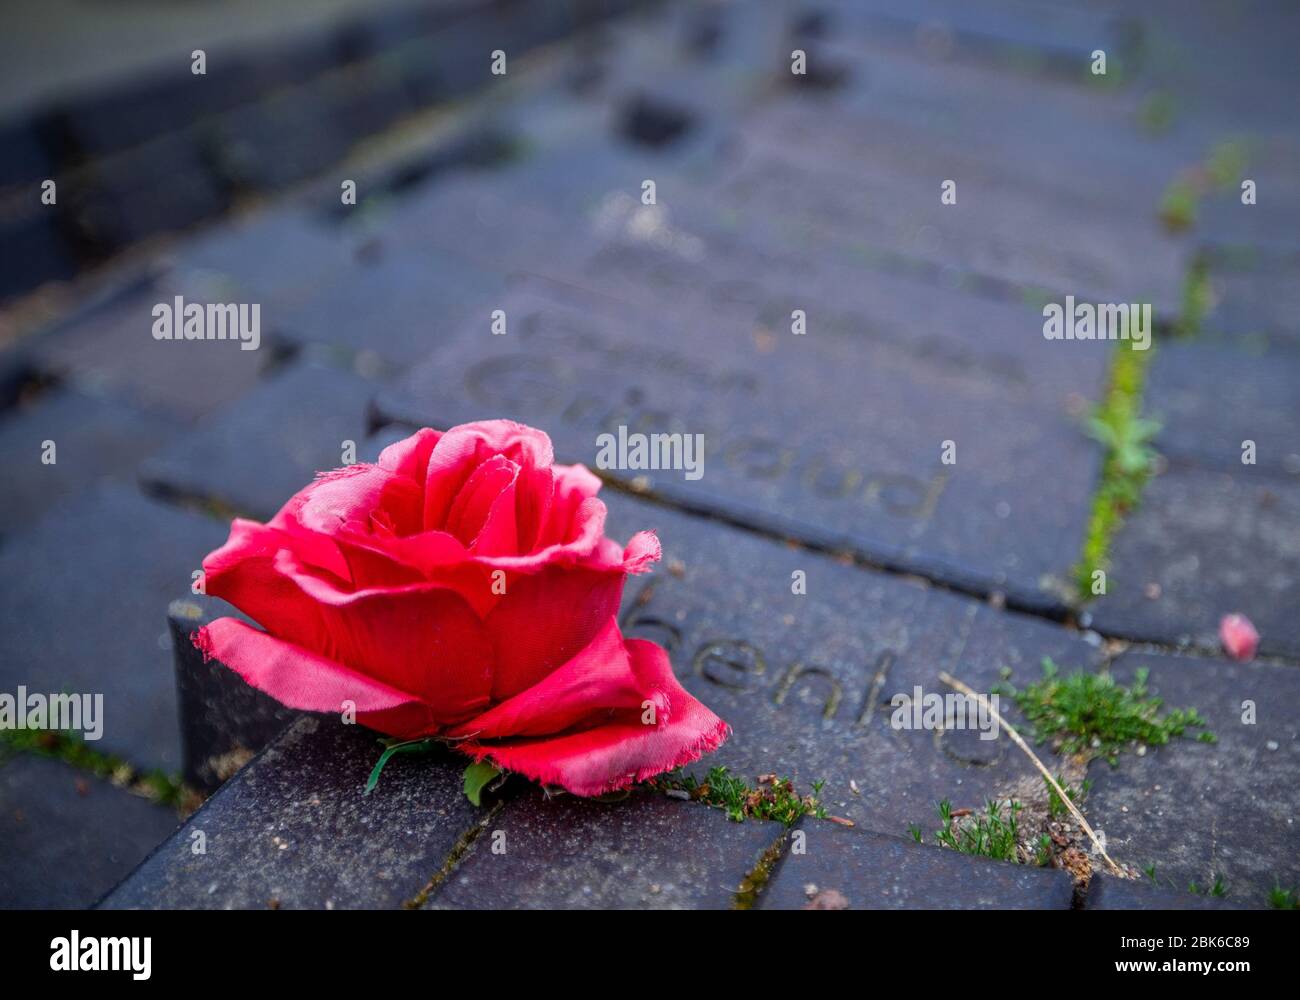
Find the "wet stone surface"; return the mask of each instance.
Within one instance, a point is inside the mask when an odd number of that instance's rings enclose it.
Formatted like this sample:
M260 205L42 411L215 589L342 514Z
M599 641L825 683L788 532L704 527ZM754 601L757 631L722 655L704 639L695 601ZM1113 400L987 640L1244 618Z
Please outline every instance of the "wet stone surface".
M70 390L50 390L23 406L0 413L0 461L8 472L0 486L0 502L6 514L0 535L14 535L38 521L54 504L93 489L103 480L130 481L141 461L173 437L174 431L167 421L118 402L98 399ZM54 444L46 463L46 442Z
M761 856L783 836L779 823L749 820L741 824L728 820L723 811L643 791L609 802L576 799L565 794L547 801L538 789L530 789L491 818L462 860L429 898L433 908L581 908L634 909L730 908L743 879L758 866Z
M1027 606L1059 607L1056 586L1078 554L1098 452L1066 417L1008 401L996 388L882 349L867 368L849 365L846 345L822 347L816 338L701 321L680 315L662 318L571 293L538 296L530 289L504 305L513 333L464 339L416 367L378 400L380 415L403 423L440 427L501 415L549 430L561 459L596 466L599 434L675 432L704 435L703 477L689 481L683 472L613 471L620 479L643 481L666 496L829 548L857 550L876 560L981 590L1002 589ZM955 442L956 465L942 463L944 441Z
M275 318L280 329L295 343L324 343L391 367L404 366L439 350L452 338L477 324L486 331L506 286L505 277L475 266L450 253L436 250L403 253L389 252L380 244L371 255L365 255L350 267L332 275L330 281L302 303L284 310Z
M154 310L159 304L174 307L176 295L186 303L246 303L237 286L211 272L177 272L130 286L110 300L35 340L31 350L34 368L43 375L60 379L86 392L112 396L139 407L162 410L184 423L196 420L251 390L280 356L275 341L266 325L262 325L258 349L243 350L239 339L159 341L153 338Z
M398 755L389 762L375 791L364 797L365 782L382 749L375 733L328 718L302 718L247 768L215 794L188 822L104 901L105 908L396 908L417 895L441 866L461 836L477 822L478 814L461 793L462 763L429 755ZM194 853L201 840L207 853Z
M758 898L759 909L795 909L835 907L850 909L1070 909L1074 884L1068 872L968 857L948 849L912 843L904 839L863 830L848 829L823 821L804 819L797 832L803 834L802 853L789 849ZM847 905L839 906L834 893Z
M1300 494L1300 355L1283 351L1252 353L1242 349L1205 344L1194 341L1163 343L1153 359L1144 394L1144 408L1163 422L1155 444L1162 454L1212 469L1226 470L1244 484L1265 476L1289 480L1291 493ZM1246 442L1254 442L1253 464L1243 463Z
M1171 462L1170 467L1147 484L1140 507L1129 515L1112 543L1106 594L1088 606L1095 627L1107 634L1218 649L1218 623L1225 613L1246 613L1261 634L1261 652L1300 657L1300 623L1293 612L1300 600L1300 490L1291 479L1275 478L1243 466L1243 472L1232 474Z
M77 908L90 906L130 872L160 840L172 832L179 823L174 812L56 760L25 754L0 761L0 908Z
M1218 910L1235 908L1228 897L1216 897L1155 885L1150 880L1142 881L1115 878L1102 874L1093 874L1082 908L1090 910Z
M610 535L621 540L642 529L655 528L664 546L664 560L652 577L628 582L622 619L625 633L657 641L667 649L681 683L733 726L733 735L721 749L689 769L702 775L712 765L725 765L752 785L761 774L790 776L802 792L825 780L822 800L828 811L872 830L903 836L912 822L928 832L938 827L937 802L948 797L954 806L981 807L988 798L1041 787L1029 762L1004 739L987 740L973 727L945 731L892 727L895 694L947 693L937 674L945 670L984 693L999 681L1002 667L1011 668L1016 685L1038 677L1042 658L1049 655L1064 668L1085 668L1096 661L1097 652L1076 635L1039 620L1002 612L972 600L779 545L707 520L652 507L610 494ZM794 572L806 573L807 595L791 593ZM1019 719L1012 706L1002 704L1011 719Z
M141 474L148 486L167 495L216 501L242 514L267 519L291 496L311 482L317 472L344 466L344 442L352 441L358 461L366 433L367 411L376 386L360 375L305 360L279 372L213 419L182 435L146 463Z
M202 558L226 538L226 528L218 521L144 498L126 487L111 485L90 492L52 510L38 525L0 547L0 578L9 581L0 593L0 690L13 693L22 684L31 693L103 693L103 735L95 749L123 756L136 766L176 769L180 766L175 684L165 611L168 601L189 589L191 571L200 567Z
M1090 764L1086 812L1095 829L1104 831L1111 856L1142 869L1155 863L1157 885L1182 892L1193 882L1203 894L1221 876L1231 905L1263 907L1273 886L1289 887L1300 883L1300 731L1294 708L1300 701L1300 673L1294 666L1231 662L1154 653L1127 652L1117 662L1113 672L1122 683L1130 683L1137 667L1150 668L1150 694L1163 699L1166 708L1196 708L1217 738L1215 745L1184 738L1140 755L1125 752L1114 769L1101 760Z

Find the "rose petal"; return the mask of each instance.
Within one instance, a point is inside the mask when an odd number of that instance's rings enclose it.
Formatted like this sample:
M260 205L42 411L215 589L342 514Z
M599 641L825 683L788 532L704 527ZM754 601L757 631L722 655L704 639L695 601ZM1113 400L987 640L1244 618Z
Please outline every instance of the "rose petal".
M359 724L405 739L428 734L436 727L428 708L415 696L385 684L320 655L267 634L231 617L214 621L193 636L194 645L203 652L205 659L216 659L240 675L248 683L290 708L316 712L341 713L348 702L355 706Z
M444 433L430 453L425 479L423 525L426 530L443 528L456 498L466 482L478 467L496 455L501 455L526 470L550 467L553 461L553 450L549 437L542 432L510 421L494 420L457 426Z
M241 559L211 559L205 563L208 593L226 599L279 638L420 697L433 706L436 719L453 723L482 710L489 701L494 653L478 615L457 592L427 581L348 591L343 582L301 562L290 549L253 549L259 539L277 534L254 524L240 530L249 537Z
M498 743L485 743L479 736L460 747L476 759L489 759L496 765L545 784L558 785L576 795L593 796L622 788L693 761L721 745L728 733L727 725L680 686L672 672L666 651L645 640L626 640L626 650L641 700L634 707L612 708L604 720L582 730L554 736L513 739ZM621 703L626 699L620 668L594 661L599 657L608 657L607 647L596 641L580 656L581 668L590 671L606 669L621 680L609 688L612 699ZM523 704L512 707L508 723L515 728L527 728L527 713ZM654 725L642 723L642 704L648 702L656 706ZM540 698L532 706L540 717L557 710ZM561 679L569 679L567 668Z
M1234 613L1223 616L1219 628L1219 636L1225 652L1234 660L1249 661L1256 655L1260 637L1252 622L1244 614Z

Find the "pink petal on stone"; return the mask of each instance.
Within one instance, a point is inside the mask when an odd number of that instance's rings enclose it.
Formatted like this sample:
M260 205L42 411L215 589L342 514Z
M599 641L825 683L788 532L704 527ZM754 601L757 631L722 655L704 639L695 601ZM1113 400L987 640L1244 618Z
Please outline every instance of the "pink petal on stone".
M1223 616L1219 626L1219 637L1225 652L1233 659L1239 661L1250 661L1255 655L1259 641L1259 634L1250 620L1244 614L1234 613Z

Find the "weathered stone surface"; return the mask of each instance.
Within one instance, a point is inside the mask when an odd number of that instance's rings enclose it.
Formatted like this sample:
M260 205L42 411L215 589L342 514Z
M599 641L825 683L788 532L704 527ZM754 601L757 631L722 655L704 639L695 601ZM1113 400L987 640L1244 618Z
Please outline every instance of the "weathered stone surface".
M1144 395L1144 409L1159 418L1163 425L1156 442L1158 449L1169 457L1186 459L1206 468L1227 470L1244 483L1270 477L1285 477L1300 491L1300 356L1280 351L1257 355L1229 347L1176 341L1162 344L1151 364ZM1248 440L1255 443L1254 465L1243 464L1244 446Z
M0 414L0 462L7 471L0 489L0 504L6 512L0 531L6 537L17 533L38 520L56 503L94 488L102 480L131 481L141 460L173 437L174 431L167 421L114 401L96 399L72 390L52 389L37 396L29 403ZM53 463L45 464L43 458L46 441L54 442Z
M101 251L112 251L157 233L182 229L230 207L228 194L208 172L196 135L191 131L163 133L157 138L96 161L81 184L71 187L67 202L74 222L85 239Z
M1300 251L1266 252L1253 246L1240 249L1219 248L1208 254L1212 309L1203 322L1197 341L1228 343L1254 356L1264 355L1270 348L1296 351L1300 346Z
M250 300L261 303L267 332L279 328L284 310L326 287L335 274L354 265L359 243L325 220L296 207L281 207L219 224L176 247L172 254L177 282L194 273L236 289Z
M1004 590L1028 606L1057 606L1050 576L1064 574L1077 556L1097 464L1097 451L1067 418L1009 400L992 381L967 379L960 371L928 367L905 353L881 347L862 365L862 342L755 329L750 324L714 324L688 314L659 317L572 293L566 300L558 294L518 295L504 305L512 334L467 336L414 368L378 405L383 416L416 425L446 426L473 419L508 417L548 429L562 458L594 465L600 433L673 431L704 435L706 464L702 479L688 481L681 472L614 472L625 479L642 478L663 495L828 547L858 550L870 558L971 587ZM956 465L940 462L945 440L957 445Z
M92 905L177 826L176 813L52 759L22 753L0 763L0 908L77 908Z
M277 324L295 342L324 343L395 366L404 366L434 352L474 323L488 333L492 310L499 307L507 283L503 277L475 266L453 253L433 250L417 252L389 252L382 244L373 255L363 256L350 268L336 272L316 293L278 315Z
M1273 477L1243 466L1239 473L1212 471L1175 460L1146 486L1140 507L1130 514L1112 542L1106 594L1090 606L1094 625L1104 633L1209 648L1218 648L1217 627L1223 614L1245 612L1261 633L1261 652L1300 656L1300 623L1293 612L1300 600L1300 492L1291 478Z
M1076 164L1071 175L1058 181L1026 175L1002 148L981 159L931 142L932 130L906 129L844 112L809 114L796 102L769 109L740 132L745 152L734 171L720 173L717 196L721 204L739 211L788 218L795 238L824 252L828 248L855 249L864 254L886 252L1001 281L1010 295L1046 290L1056 296L1072 294L1081 301L1153 303L1155 312L1172 315L1178 309L1187 256L1184 247L1161 233L1155 215L1160 186L1153 182L1147 214L1117 218L1096 190L1073 190L1073 174L1086 175ZM940 187L945 178L957 181L957 204L942 204Z
M757 867L764 852L784 835L780 823L759 821L730 822L722 811L642 791L612 802L582 800L566 795L547 800L538 789L531 789L492 818L464 857L430 897L430 905L439 908L646 909L731 908L743 878Z
M276 358L276 346L263 317L260 348L243 351L239 340L155 340L152 334L155 304L172 305L177 294L186 302L221 303L246 301L234 286L217 276L190 272L137 283L77 314L71 321L39 337L30 350L34 367L41 373L64 380L87 392L118 397L138 406L158 408L190 421L247 392Z
M1083 906L1086 910L1218 910L1235 908L1231 899L1205 895L1153 885L1150 881L1141 881L1117 878L1101 874L1094 874L1089 883Z
M944 57L975 54L987 58L995 58L1009 68L1053 72L1081 81L1093 48L1100 45L1115 57L1124 55L1119 45L1126 39L1117 21L1106 17L1104 11L1065 5L1026 4L1013 0L972 7L957 0L924 0L904 5L885 0L835 0L817 7L827 12L829 33L893 38L913 44L918 51Z
M1203 893L1221 876L1229 905L1266 906L1268 893L1276 885L1300 885L1300 727L1294 708L1300 704L1300 672L1291 666L1223 661L1134 651L1123 654L1113 669L1118 680L1129 683L1138 667L1150 668L1148 687L1169 708L1196 708L1218 738L1215 745L1183 738L1142 754L1125 753L1114 768L1099 760L1088 767L1092 786L1085 803L1090 822L1105 834L1109 852L1117 859L1142 868L1154 863L1157 884L1180 891L1195 883Z
M807 909L819 892L838 891L850 909L1070 909L1073 895L1073 881L1068 872L968 857L948 849L913 843L904 839L863 830L848 829L823 821L805 819L798 829L804 834L803 854L787 851L757 901L762 909Z
M193 634L213 620L231 613L229 604L204 596L193 595L170 603L168 614L174 658L182 757L182 777L188 786L209 792L231 776L277 736L299 715L246 683L220 661L206 660L192 641ZM234 615L251 622L245 615Z
M241 513L268 519L290 497L313 479L315 473L348 464L343 459L344 442L362 443L366 435L366 411L375 388L368 380L341 370L310 362L299 362L268 379L218 417L186 433L146 463L141 476L151 488L184 497L217 500Z
M71 278L76 270L73 254L55 216L50 210L34 211L30 209L19 218L7 218L0 222L0 300L18 294L45 281Z
M752 782L761 774L791 776L802 791L824 779L822 799L829 811L874 830L903 836L912 822L928 832L938 827L936 805L946 797L956 806L981 807L987 798L1042 787L1027 759L1004 738L985 740L976 730L893 729L891 700L897 694L947 693L937 674L944 670L987 693L1008 666L1017 685L1040 676L1041 658L1049 655L1066 670L1096 663L1097 652L1075 634L1040 620L1001 612L981 603L895 577L848 566L698 518L608 494L610 536L623 540L639 529L656 529L664 546L664 561L651 579L629 581L622 615L625 632L657 641L668 650L681 683L733 726L733 734L721 749L691 768L700 773L719 763ZM807 595L792 594L793 572L806 572ZM1011 705L1003 704L1009 718L1019 718Z
M191 572L200 567L203 556L225 540L226 529L217 521L145 499L131 489L109 484L50 511L37 525L0 547L0 578L8 582L0 591L0 690L13 692L22 684L31 692L103 694L103 735L96 748L123 756L135 765L175 769L180 765L175 689L165 611L168 600L189 588Z
M435 755L394 756L371 795L363 795L366 780L382 749L374 733L333 720L308 717L299 721L233 780L227 783L171 838L102 902L105 908L396 908L417 895L440 868L460 838L475 825L483 812L471 806L461 791L463 762ZM194 853L200 831L207 853Z

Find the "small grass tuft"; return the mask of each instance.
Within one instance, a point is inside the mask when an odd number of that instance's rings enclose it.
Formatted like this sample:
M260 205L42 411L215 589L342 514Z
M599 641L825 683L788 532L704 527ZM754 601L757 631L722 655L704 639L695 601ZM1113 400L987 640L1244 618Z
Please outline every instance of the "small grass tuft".
M1106 448L1100 480L1094 497L1082 553L1075 570L1076 590L1083 600L1093 596L1093 575L1098 570L1105 570L1108 564L1110 544L1126 513L1136 506L1158 456L1149 443L1161 427L1159 422L1141 416L1141 404L1147 369L1154 351L1154 344L1146 351L1133 350L1132 341L1117 341L1114 351L1106 394L1089 416L1086 425L1087 432Z
M1014 862L1018 861L1018 816L1022 809L1021 804L1013 799L1004 808L1002 804L992 800L988 801L984 812L961 817L953 812L950 801L945 799L938 804L938 811L943 826L934 835L938 843L963 854Z
M1272 908L1282 910L1300 910L1300 889L1285 889L1279 884L1275 884L1269 895L1269 904Z
M814 782L812 794L801 796L795 791L792 780L767 775L758 788L751 787L741 778L730 773L726 766L714 766L702 781L689 774L682 775L680 769L653 780L652 785L662 791L686 792L692 800L723 809L731 820L741 822L748 818L778 821L789 827L806 814L825 819L828 813L818 800L825 781Z
M1053 819L1058 819L1068 814L1069 810L1050 782L1044 779L1044 783L1048 796L1048 808L1049 816ZM1062 776L1058 774L1056 780L1070 801L1078 806L1091 788L1091 781L1085 779L1079 787L1074 787L1066 783Z
M1206 725L1195 709L1173 709L1160 716L1162 699L1151 697L1146 686L1148 669L1138 669L1132 686L1120 685L1109 672L1093 673L1080 670L1063 678L1051 658L1043 659L1043 679L1018 690L1005 682L998 691L1011 697L1034 728L1039 743L1049 742L1062 752L1104 756L1113 766L1120 752L1134 744L1162 746L1184 735L1189 728L1202 728Z

